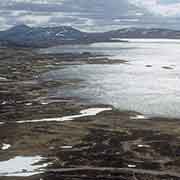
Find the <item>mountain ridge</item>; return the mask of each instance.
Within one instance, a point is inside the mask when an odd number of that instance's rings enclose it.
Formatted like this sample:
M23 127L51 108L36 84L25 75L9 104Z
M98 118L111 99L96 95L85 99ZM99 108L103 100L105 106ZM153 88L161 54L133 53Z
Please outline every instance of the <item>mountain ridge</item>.
M142 38L144 39L149 38L176 39L180 39L180 31L176 30L167 29L153 28L135 28L137 27L125 28L104 32L85 32L74 28L70 26L47 27L30 27L24 24L16 26L4 31L0 31L0 45L3 46L27 47L36 48L47 47L66 44L83 44L99 42L123 42L119 39L128 38Z

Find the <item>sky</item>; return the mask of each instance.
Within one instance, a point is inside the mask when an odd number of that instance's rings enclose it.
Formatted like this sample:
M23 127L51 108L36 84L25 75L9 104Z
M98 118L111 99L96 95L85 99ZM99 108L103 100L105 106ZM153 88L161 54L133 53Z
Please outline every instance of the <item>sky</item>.
M69 25L82 30L87 31L104 31L121 28L132 27L160 28L180 29L180 0L2 0L0 3L0 30L4 30L16 25L22 24L26 24L30 26L54 26Z

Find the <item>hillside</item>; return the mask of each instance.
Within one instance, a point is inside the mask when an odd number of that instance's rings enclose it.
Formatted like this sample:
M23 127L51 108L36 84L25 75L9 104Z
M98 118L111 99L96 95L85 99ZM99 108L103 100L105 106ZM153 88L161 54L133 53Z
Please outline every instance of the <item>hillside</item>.
M90 33L81 31L74 28L70 26L50 27L31 27L24 25L19 25L5 31L0 32L0 46L21 47L30 47L34 48L54 46L64 44L83 44L99 42L103 42L122 41L119 39L128 38L171 38L173 39L180 38L180 31L171 30L167 29L154 29L132 28L126 28L107 32L97 33Z

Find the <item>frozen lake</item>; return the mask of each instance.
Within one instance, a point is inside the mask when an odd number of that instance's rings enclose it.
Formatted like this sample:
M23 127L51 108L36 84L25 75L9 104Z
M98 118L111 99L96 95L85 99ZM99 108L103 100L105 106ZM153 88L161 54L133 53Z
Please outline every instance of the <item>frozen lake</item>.
M79 65L69 66L65 69L51 72L47 76L54 79L73 79L75 78L83 80L77 89L73 87L65 90L60 89L56 89L51 93L62 94L69 96L73 96L87 99L93 103L100 103L109 104L121 110L131 110L139 112L149 116L180 117L180 40L171 40L153 39L149 40L141 39L140 40L134 39L128 39L129 43L99 43L87 45L60 46L43 50L43 52L59 53L68 52L90 52L100 54L110 55L110 58L115 59L121 59L129 61L129 64L93 65Z

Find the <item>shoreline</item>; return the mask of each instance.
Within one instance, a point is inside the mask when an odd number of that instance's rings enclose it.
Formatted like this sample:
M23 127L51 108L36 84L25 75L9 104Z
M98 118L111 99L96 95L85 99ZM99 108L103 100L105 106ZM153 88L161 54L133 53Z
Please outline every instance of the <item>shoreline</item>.
M0 123L0 138L1 142L0 147L0 163L14 158L20 156L38 156L45 157L45 161L50 164L47 168L47 172L43 174L27 177L27 180L47 179L56 180L57 178L72 179L84 179L81 173L75 172L76 178L72 176L75 174L63 174L56 172L48 172L48 168L50 169L69 168L81 165L86 166L120 168L137 168L161 171L169 169L174 172L179 172L179 155L180 141L178 137L180 136L180 121L175 119L153 118L146 119L142 114L136 112L124 111L120 111L108 105L98 104L87 104L78 99L68 98L63 97L59 98L53 98L48 96L48 92L51 88L65 87L66 88L73 83L78 83L78 80L43 81L39 78L43 73L58 69L64 68L64 65L73 65L75 61L80 64L98 64L112 64L112 60L100 58L95 62L93 62L93 55L89 54L64 55L47 55L37 54L31 51L27 50L0 49L1 54L0 61L0 85ZM56 122L16 123L16 121L35 120L47 118L68 117L78 117L75 121ZM81 116L81 112L90 108L98 108L109 109L109 111L95 113L91 116ZM120 176L127 178L134 178L127 173L112 174L111 177ZM2 177L6 180L20 180L24 177ZM83 172L86 176L95 179L93 173ZM95 172L101 177L107 173ZM115 63L127 63L127 61L120 60ZM154 174L153 178L162 178ZM7 144L9 148L3 149ZM137 171L137 177L141 178Z

